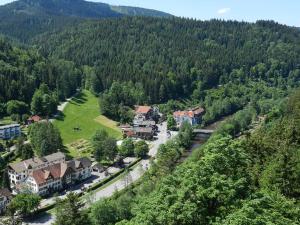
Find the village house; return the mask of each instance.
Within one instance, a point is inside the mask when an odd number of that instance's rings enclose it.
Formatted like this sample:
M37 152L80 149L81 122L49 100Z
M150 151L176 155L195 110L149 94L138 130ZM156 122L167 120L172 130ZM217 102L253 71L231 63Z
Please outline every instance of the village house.
M87 179L91 176L92 169L91 165L92 165L91 161L87 158L82 158L74 160L55 164L54 164L44 168L35 170L29 173L28 177L25 180L20 186L20 189L24 189L24 188L28 190L32 193L38 194L42 196L67 188L77 183Z
M155 125L159 118L159 111L157 107L149 106L137 106L135 112L135 116L133 121L133 125L137 127L155 126L153 125Z
M177 111L173 113L173 116L176 122L178 127L179 127L185 122L187 122L193 126L201 123L202 121L202 116L204 115L205 111L203 108L199 107L184 111Z
M0 126L0 139L7 140L15 138L20 136L21 134L20 124L12 124L10 125Z
M127 125L120 126L123 132L123 136L125 137L140 138L149 140L152 139L158 129L155 120L157 120L159 116L158 109L154 107L150 106L136 106L135 115L133 122L133 126Z
M135 115L136 119L143 120L147 120L152 119L152 118L154 114L154 112L153 107L149 106L137 106L135 111Z
M123 136L126 138L140 138L142 139L149 140L153 139L155 132L153 128L151 127L130 127L132 128L123 129Z
M65 162L65 156L62 152L58 152L44 157L35 157L30 159L15 163L12 163L8 165L8 173L10 181L10 185L12 189L15 188L15 185L24 181L28 176L28 174L34 170L44 168L51 165L58 163L62 163Z
M12 194L11 193L7 188L2 188L4 189L0 189L0 214L3 214L5 211L12 198Z
M8 167L8 171L10 182L11 188L16 192L21 192L25 190L41 195L46 195L51 193L68 187L74 184L82 181L90 177L91 177L92 167L91 161L87 158L82 158L69 161L65 161L65 155L60 152L43 157L37 157L20 162L11 164L10 163Z
M154 131L152 127L135 127L134 129L135 137L138 137L144 139L149 140L153 139L154 133Z
M42 119L40 116L36 115L33 116L32 115L29 119L28 117L27 124L28 125L30 125L31 124L40 122Z

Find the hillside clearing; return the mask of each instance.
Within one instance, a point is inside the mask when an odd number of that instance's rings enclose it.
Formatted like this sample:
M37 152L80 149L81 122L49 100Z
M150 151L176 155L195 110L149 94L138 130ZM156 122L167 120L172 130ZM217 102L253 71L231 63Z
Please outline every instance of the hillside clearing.
M54 125L60 130L64 145L70 146L73 143L75 143L79 140L84 140L89 141L97 129L105 129L110 136L117 138L121 137L121 132L116 123L103 116L100 116L99 110L98 99L93 94L88 91L84 90L70 101L58 119L54 121ZM74 150L74 148L70 148L68 153L72 156L77 156L79 153Z

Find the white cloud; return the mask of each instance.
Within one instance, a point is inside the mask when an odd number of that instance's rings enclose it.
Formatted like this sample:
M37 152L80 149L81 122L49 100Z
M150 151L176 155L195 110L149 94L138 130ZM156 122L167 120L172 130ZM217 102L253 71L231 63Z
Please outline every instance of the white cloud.
M231 9L231 8L226 7L228 8L223 8L218 10L217 13L221 15L228 13Z

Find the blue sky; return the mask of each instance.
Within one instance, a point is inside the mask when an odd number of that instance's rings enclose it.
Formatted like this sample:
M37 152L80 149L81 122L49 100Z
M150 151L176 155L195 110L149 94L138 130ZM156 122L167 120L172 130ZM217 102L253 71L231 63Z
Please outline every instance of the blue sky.
M242 21L248 21L253 22L259 19L271 19L284 24L300 27L300 0L99 0L91 0L89 1L102 2L117 5L135 6L160 10L170 13L176 16L189 17L205 20L214 18L231 19ZM0 4L4 4L13 1L11 0L0 0Z

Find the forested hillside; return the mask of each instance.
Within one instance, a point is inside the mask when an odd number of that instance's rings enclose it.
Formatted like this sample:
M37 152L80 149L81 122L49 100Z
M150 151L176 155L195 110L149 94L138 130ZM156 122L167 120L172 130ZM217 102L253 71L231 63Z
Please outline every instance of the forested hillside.
M199 103L206 108L205 122L211 122L223 116L228 115L246 106L249 102L262 108L268 108L275 103L270 102L265 106L260 106L260 99L276 99L284 97L294 88L298 86L300 75L300 47L298 43L300 36L299 30L269 21L259 21L255 24L229 21L199 21L175 18L170 19L142 18L135 17L109 20L83 22L62 32L43 35L36 39L42 54L55 58L62 58L73 61L79 66L84 66L83 74L85 81L85 87L96 93L102 92L110 88L114 81L125 82L129 80L139 86L147 97L143 102L154 103L164 103L171 99L182 100L190 99L192 104ZM178 103L171 102L167 108L174 110L178 109ZM125 106L127 104L122 99L116 100L109 100ZM122 120L118 114L112 118ZM112 112L113 108L107 110Z
M3 6L0 6L0 32L10 37L22 42L29 42L34 37L39 34L50 31L59 31L66 27L68 27L85 19L95 19L112 18L124 16L142 16L165 17L169 17L172 15L158 11L132 7L127 7L111 6L107 4L96 2L92 2L81 0L19 0Z
M230 115L250 104L260 110L261 113L268 112L276 102L286 96L299 85L300 71L300 47L298 43L300 33L298 29L285 26L273 22L259 21L255 24L229 21L199 21L175 18L168 19L133 17L110 19L95 21L85 21L69 27L62 32L52 32L42 35L35 39L35 45L39 51L30 50L22 51L37 59L22 64L11 61L9 57L4 57L3 63L14 65L16 69L12 72L8 72L6 67L2 67L4 79L1 84L3 93L2 101L15 99L30 102L34 89L44 82L48 84L51 90L56 90L60 99L70 96L78 86L88 89L97 94L101 93L102 112L110 118L125 122L131 119L130 109L134 104L143 103L169 103L161 107L162 111L167 114L175 110L198 104L202 105L206 110L203 122L210 123L226 115ZM119 85L123 86L125 99L121 95L121 90L117 90L112 87ZM11 54L17 50L3 51L4 56ZM21 83L21 76L32 78ZM172 100L189 101L185 105ZM18 74L19 69L27 68L24 73ZM125 90L131 89L130 96ZM18 92L11 92L17 87ZM27 87L33 87L29 91Z
M298 78L299 72L300 47L298 43L300 32L296 29L270 22L261 21L253 24L234 22L210 21L205 22L183 19L127 18L82 23L63 32L40 37L37 43L41 45L41 51L45 54L58 58L62 58L73 61L78 65L88 65L92 67L99 83L96 93L102 91L110 87L114 80L141 82L151 102L162 102L174 98L185 98L191 96L197 88L201 91L231 82L237 82L244 84L250 81L263 81L275 87L289 81L289 85L294 85ZM86 74L86 78L89 78L90 74Z
M132 16L138 16L155 17L159 17L164 18L173 17L173 15L156 10L147 9L143 8L136 7L122 6L111 6L111 9L114 11L119 13L123 15Z
M41 56L36 50L32 49L25 50L13 46L7 41L0 39L0 102L4 103L10 100L18 100L30 103L35 90L39 88L40 84L45 83L49 86L51 90L55 90L57 95L61 100L72 95L81 84L81 72L76 69L74 63L63 60L49 60Z

